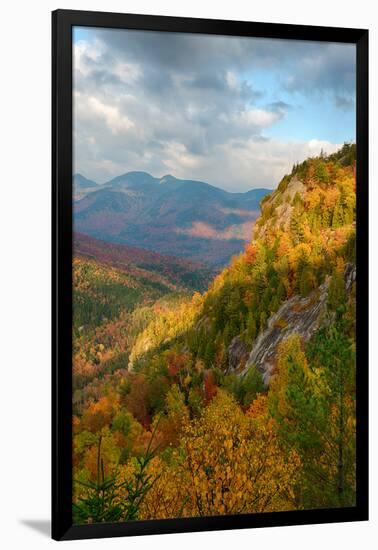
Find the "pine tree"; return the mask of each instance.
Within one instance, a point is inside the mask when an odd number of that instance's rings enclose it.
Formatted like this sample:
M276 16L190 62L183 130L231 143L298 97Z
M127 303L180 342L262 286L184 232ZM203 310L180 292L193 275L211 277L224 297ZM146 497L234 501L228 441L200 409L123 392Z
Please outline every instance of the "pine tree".
M330 309L335 310L341 307L345 307L346 299L345 285L343 275L339 271L334 271L330 283L328 293L328 299L327 304Z
M246 339L248 344L252 344L256 336L256 322L255 317L253 312L251 310L248 315L246 333Z
M329 174L328 172L326 163L322 159L317 161L315 169L315 175L317 179L320 183L325 183L323 184L329 183Z
M313 289L315 285L315 283L313 275L310 270L311 269L306 268L301 271L303 272L302 273L299 282L299 291L302 297L307 297Z

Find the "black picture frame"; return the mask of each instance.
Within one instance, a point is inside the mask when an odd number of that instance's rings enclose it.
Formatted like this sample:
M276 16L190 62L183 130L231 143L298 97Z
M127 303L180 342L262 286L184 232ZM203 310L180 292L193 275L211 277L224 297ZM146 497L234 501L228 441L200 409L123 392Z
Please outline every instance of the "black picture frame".
M52 272L52 537L56 540L64 540L182 532L354 521L368 520L368 30L357 29L216 20L63 10L52 12ZM106 523L86 525L73 525L71 509L72 491L72 424L72 382L71 375L72 353L72 48L72 26L117 28L189 33L337 42L356 44L357 52L357 175L357 268L358 272L357 297L357 496L356 507L292 511L231 516L139 521L124 523Z

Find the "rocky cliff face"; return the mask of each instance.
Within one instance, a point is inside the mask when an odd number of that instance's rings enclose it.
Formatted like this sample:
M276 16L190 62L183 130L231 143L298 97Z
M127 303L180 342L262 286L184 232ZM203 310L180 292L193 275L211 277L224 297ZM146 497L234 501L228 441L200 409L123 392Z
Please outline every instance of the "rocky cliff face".
M228 353L228 368L227 372L231 372L235 371L244 367L249 357L249 352L248 348L245 343L241 340L240 336L237 336L232 339L227 351Z
M269 218L266 223L260 225L256 225L254 231L254 239L265 237L272 228L280 226L286 231L289 231L290 221L293 211L292 201L295 195L297 194L301 197L305 196L306 188L302 181L295 176L293 176L290 180L285 190L279 193L275 192L265 201L264 208L274 208L275 215L273 218Z
M314 291L307 297L295 296L285 302L274 315L269 318L267 328L259 334L255 341L244 366L237 356L244 357L238 340L234 338L228 350L229 354L229 368L240 372L242 376L254 365L262 374L265 384L268 385L275 368L275 358L278 346L281 342L294 333L300 334L304 341L308 341L317 329L323 324L332 320L332 315L327 309L329 283L327 279L324 284ZM349 293L356 278L356 269L354 265L347 264L344 273L345 289Z

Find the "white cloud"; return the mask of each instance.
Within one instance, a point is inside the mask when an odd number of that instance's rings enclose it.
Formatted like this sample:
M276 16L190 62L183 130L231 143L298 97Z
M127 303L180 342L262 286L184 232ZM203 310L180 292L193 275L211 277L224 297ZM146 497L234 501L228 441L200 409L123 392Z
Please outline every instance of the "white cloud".
M231 88L229 89L239 90L240 88L240 84L236 74L232 71L227 71L226 75L226 79L229 87Z
M284 175L291 171L293 164L300 162L309 157L318 155L322 149L326 153L330 154L338 150L342 145L315 139L307 141L285 141L276 139L268 140L251 140L244 142L233 142L218 146L213 157L199 157L192 155L182 146L176 145L170 149L170 156L164 159L165 167L178 177L204 180L230 191L246 191L255 187L275 188Z
M120 134L127 131L135 126L133 122L125 115L121 114L121 113L117 107L105 104L95 97L92 96L88 98L88 107L94 115L104 119L111 132L115 134Z
M96 64L100 62L101 57L104 53L105 49L105 45L101 41L93 40L90 44L84 40L80 40L80 41L73 45L73 60L74 70L80 73L84 76L88 76L91 72Z
M143 75L141 68L138 64L133 63L117 62L114 66L114 73L119 77L121 81L128 85L131 83L135 83Z
M198 38L187 35L164 35L157 33L102 32L96 29L90 41L81 40L74 47L74 99L75 169L100 183L129 170L145 170L159 177L169 172L178 177L204 180L232 191L264 186L273 188L293 164L323 150L333 152L339 145L323 141L317 136L308 141L268 139L269 128L291 112L286 95L305 86L297 78L310 70L308 60L315 59L312 87L320 87L322 81L332 90L340 80L336 69L341 64L345 83L348 79L348 56L344 50L314 43L302 45L300 50L291 42L280 42L279 49L274 41L206 37ZM282 64L289 64L293 75L291 82L286 82L285 93L266 96L252 85L252 76L245 77L253 65L277 72ZM348 98L342 94L337 97L341 108L348 108ZM295 63L300 67L300 75L295 72Z
M263 128L269 127L275 122L282 118L283 114L282 112L264 110L262 109L250 109L241 113L241 123L251 124Z

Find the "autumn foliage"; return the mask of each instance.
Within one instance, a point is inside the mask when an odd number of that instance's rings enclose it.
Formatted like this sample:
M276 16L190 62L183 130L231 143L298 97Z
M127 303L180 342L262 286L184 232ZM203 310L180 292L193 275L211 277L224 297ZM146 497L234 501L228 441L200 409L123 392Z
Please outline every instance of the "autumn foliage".
M140 272L123 268L119 249L114 265L109 251L100 246L101 258L76 257L74 261L74 331L73 400L74 516L79 522L203 516L348 506L355 504L355 287L346 293L344 279L345 266L355 264L355 145L345 145L337 154L308 159L283 178L275 192L264 198L252 241L211 283L202 295L174 281L168 281L159 256L159 275L143 278ZM279 345L274 358L274 373L268 388L253 364L247 373L229 371L229 347L235 338L249 351L271 317L285 301L296 294L316 301L319 286L328 284L327 314L308 343L293 332ZM287 325L276 321L275 330L284 330Z

